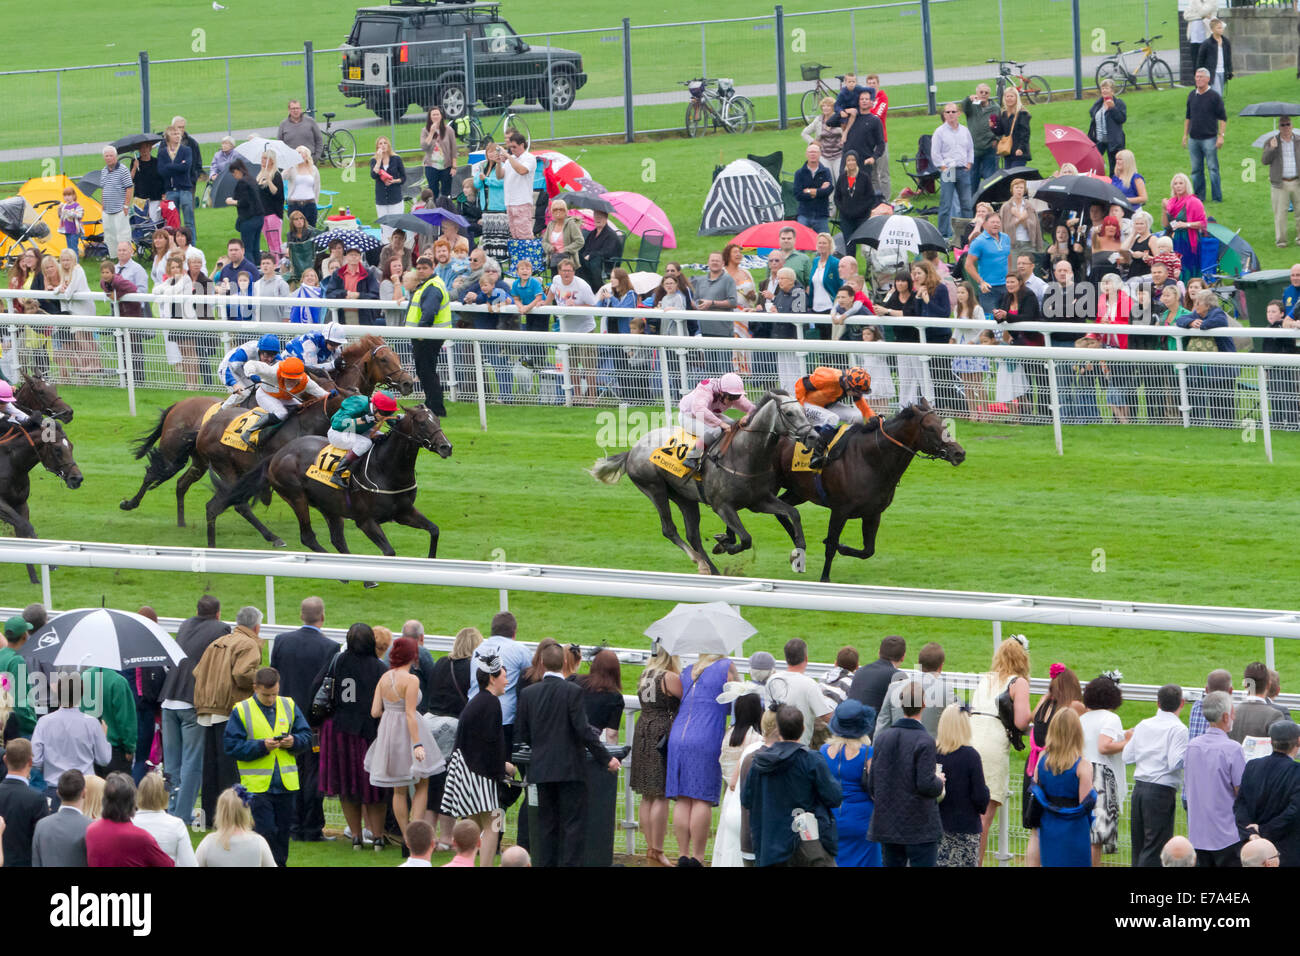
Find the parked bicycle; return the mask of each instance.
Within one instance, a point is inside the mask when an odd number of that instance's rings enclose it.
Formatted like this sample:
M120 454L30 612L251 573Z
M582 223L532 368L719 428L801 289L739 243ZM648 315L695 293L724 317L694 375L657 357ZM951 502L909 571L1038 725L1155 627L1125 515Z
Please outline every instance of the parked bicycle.
M1004 92L1008 85L1016 89L1022 100L1030 104L1050 102L1052 94L1050 86L1044 78L1038 75L1023 73L1027 64L1004 60L989 59L985 62L998 64L999 74L996 83L996 101L1000 106Z
M1140 85L1139 74L1145 72L1152 89L1171 89L1174 85L1174 75L1170 65L1155 53L1154 41L1160 39L1161 34L1136 41L1138 48L1125 52L1123 48L1123 41L1110 41L1116 49L1116 53L1100 63L1095 71L1095 79L1099 87L1104 79L1112 80L1117 94L1122 94L1130 85L1136 90ZM1143 55L1134 68L1130 68L1125 60L1139 54Z
M831 68L823 64L808 62L800 65L802 79L806 81L814 81L814 88L803 94L800 104L801 114L805 126L820 114L820 101L828 95L834 100L838 95L840 89L832 87L820 77L823 70ZM842 86L843 75L834 76Z
M522 117L506 108L498 114L471 109L469 115L453 122L453 126L458 138L466 144L468 151L480 151L489 138L495 143L503 143L511 131L517 131L527 142L531 143L529 127ZM485 131L482 120L491 116L496 116L496 121L489 131Z
M687 87L691 98L686 110L685 127L688 136L693 137L720 127L729 133L745 133L751 130L754 124L754 107L752 101L736 92L732 79L712 79L701 77L678 83ZM715 83L716 87L710 88L709 83Z
M356 142L352 133L345 129L332 127L332 121L337 114L331 112L323 112L326 123L323 132L322 158L333 168L344 168L354 165L356 156Z

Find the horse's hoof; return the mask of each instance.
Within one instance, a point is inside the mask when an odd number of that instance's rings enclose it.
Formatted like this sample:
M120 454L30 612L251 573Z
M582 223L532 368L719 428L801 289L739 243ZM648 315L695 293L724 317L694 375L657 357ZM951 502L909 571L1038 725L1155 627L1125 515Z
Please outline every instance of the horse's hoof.
M130 511L135 509L138 505L128 500L122 500L119 504L120 509L124 511Z
M379 585L375 582L371 581L366 581L368 582L363 582L363 587L367 589L372 589L377 587Z
M177 528L184 528L189 527L183 519L179 519L177 523Z
M790 558L792 571L799 573L805 573L806 569L806 551L802 548L797 548L792 550Z
M284 540L278 537L271 539L272 546L278 548L283 548L287 546Z
M720 542L714 546L711 552L716 555L722 554L726 552L726 545L722 541L718 541Z

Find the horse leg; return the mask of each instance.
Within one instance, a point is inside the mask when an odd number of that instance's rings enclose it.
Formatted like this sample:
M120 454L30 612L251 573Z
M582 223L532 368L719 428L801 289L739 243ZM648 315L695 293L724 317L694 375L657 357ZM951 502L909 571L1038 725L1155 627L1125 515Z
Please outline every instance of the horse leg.
M694 549L680 537L672 517L667 489L661 485L657 485L652 489L638 484L640 489L654 504L661 520L661 532L665 538L678 547L694 562L700 574L718 573L700 550ZM686 516L686 504L679 500L678 505ZM698 524L698 505L696 505L696 519ZM698 528L696 536L698 542Z
M683 517L686 530L686 539L690 545L703 559L708 568L708 574L719 575L719 571L703 548L700 531L700 511L698 502L686 500L678 500L677 505Z
M769 513L775 515L791 538L794 548L790 555L791 569L797 573L804 573L806 569L806 544L799 512L794 507L773 495L750 506L750 510L762 513Z
M395 550L383 532L380 524L369 516L361 521L354 518L354 522L371 541L378 547L385 556L395 556ZM371 581L365 581L362 585L368 589L376 587L378 583Z
M327 553L319 541L312 526L310 506L305 495L299 490L294 495L284 497L298 519L300 531L300 542L314 552Z
M430 537L430 544L428 558L432 559L436 557L437 548L440 531L437 525L412 506L409 511L397 515L393 518L399 524L427 532Z
M176 486L177 510L177 526L182 528L186 527L184 512L184 499L190 487L202 478L206 470L205 466L201 465L196 461L191 461L190 467L179 479Z
M241 502L233 505L234 510L258 531L266 541L270 542L274 547L281 548L286 546L284 541L257 518L253 512L249 502Z
M744 551L752 547L752 539L741 521L735 508L728 503L723 503L713 506L713 510L723 521L736 538L734 543L726 544L719 542L725 553L733 555ZM718 554L716 546L714 550Z
M820 582L829 582L832 563L838 546L839 539L848 516L844 512L832 509L828 525L827 537L825 539L825 560L823 570L820 578Z
M13 525L15 536L23 538L36 538L37 534L30 522L28 509L25 503L16 507L12 507L0 499L0 521ZM29 576L29 582L34 585L39 583L39 578L34 565L26 565Z
M867 559L873 556L875 549L875 542L881 517L880 512L872 515L861 517L863 540L863 546L861 550L850 548L844 545L839 545L837 549L838 553L845 556L863 559Z

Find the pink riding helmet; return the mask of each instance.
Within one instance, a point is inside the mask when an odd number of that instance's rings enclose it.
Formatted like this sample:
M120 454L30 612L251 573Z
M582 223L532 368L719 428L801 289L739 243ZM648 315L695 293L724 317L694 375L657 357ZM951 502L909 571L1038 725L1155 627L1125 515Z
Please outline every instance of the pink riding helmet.
M8 402L14 400L14 392L12 386L6 381L0 379L0 401Z
M740 376L733 372L724 374L718 382L718 390L720 394L745 395L745 390L744 385Z

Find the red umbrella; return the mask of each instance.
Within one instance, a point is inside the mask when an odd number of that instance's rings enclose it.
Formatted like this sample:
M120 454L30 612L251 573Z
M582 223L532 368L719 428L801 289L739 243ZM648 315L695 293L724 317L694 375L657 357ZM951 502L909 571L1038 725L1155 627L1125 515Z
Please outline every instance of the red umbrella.
M576 183L579 178L588 177L588 173L582 166L563 154L553 150L539 150L534 152L535 156L550 163L552 171L557 181L561 184L576 190L582 188Z
M1096 174L1105 177L1105 167L1095 145L1084 132L1072 127L1044 123L1044 132L1047 148L1060 166L1068 163L1073 164L1080 174Z
M790 228L795 231L795 250L816 250L817 232L794 221L779 221L749 227L736 237L735 243L744 248L779 248L779 234L783 229Z

